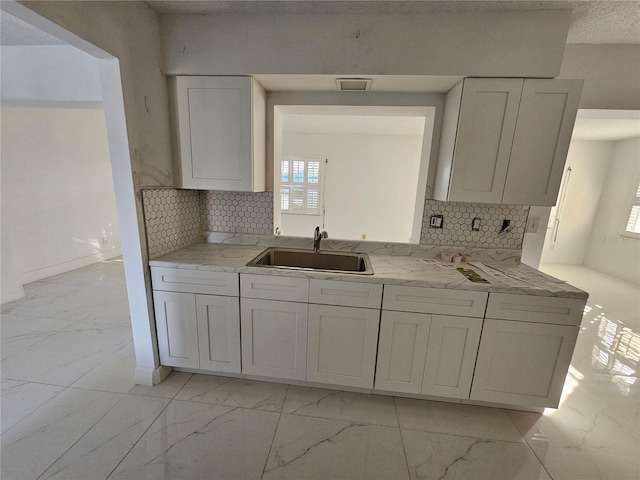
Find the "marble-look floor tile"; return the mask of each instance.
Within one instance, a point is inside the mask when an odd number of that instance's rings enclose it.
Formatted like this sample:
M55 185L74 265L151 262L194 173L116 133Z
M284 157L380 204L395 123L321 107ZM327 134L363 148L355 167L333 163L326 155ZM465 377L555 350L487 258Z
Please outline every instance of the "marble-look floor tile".
M2 478L24 480L37 478L57 459L73 445L124 396L103 392L96 392L67 388L35 411L2 435Z
M50 385L31 383L9 380L2 380L1 385L1 409L2 413L1 424L2 433L6 431L64 390L64 387Z
M387 396L364 394L308 387L290 386L288 390L283 412L284 413L333 419L398 427L393 397Z
M567 448L547 447L543 450L536 450L536 454L548 472L554 480L638 480L640 476L639 457L628 457L605 454L593 451L586 451Z
M94 322L119 325L130 325L130 316L126 290L88 287L80 285L73 286L39 282L24 285L25 297L19 300L2 305L1 310L3 314L25 315L47 318L61 319L73 322Z
M451 435L403 429L402 436L411 478L417 480L427 479L490 480L551 480L545 469L526 444Z
M282 414L266 466L263 479L320 479L394 479L398 480L408 478L408 472L402 445L399 429L397 428L320 418L283 414Z
M153 386L137 385L128 393L134 394L152 396L173 399L180 390L191 377L194 374L183 372L172 371L169 375L163 382L158 385Z
M196 374L188 381L177 395L176 399L202 402L206 403L271 411L281 411L285 398L288 386L283 384L241 379L203 375Z
M640 437L630 429L621 423L611 414L607 408L599 404L594 398L578 389L572 392L557 410L547 410L544 414L510 411L508 414L533 450L542 458L541 454L550 447L571 450L579 450L611 455L633 457L637 458L640 448Z
M105 288L118 289L125 289L124 264L121 258L117 259L107 260L40 280L38 283L50 283L66 285L76 285Z
M45 479L52 478L69 480L106 479L167 405L170 400L162 398L130 395L124 398L92 427L83 437L48 469L44 473L40 478Z
M549 274L567 281L577 287L589 292L588 307L582 326L588 328L597 328L599 321L591 322L588 319L596 319L602 314L612 319L623 320L626 326L637 331L640 327L640 286L582 266L572 265L541 264L539 269Z
M17 353L59 331L73 325L73 322L59 319L55 319L18 315L2 314L0 321L1 353L3 359Z
M409 399L396 397L395 399L399 423L401 428L473 437L485 439L513 442L523 442L522 436L504 410L496 408Z
M71 386L71 387L119 393L126 393L132 390L136 386L134 377L134 373L136 364L134 348L132 341L116 352L77 380Z
M278 421L279 413L173 400L165 409L109 478L114 479L152 479L156 480L193 479L260 479Z
M66 386L70 385L91 370L106 360L114 353L131 341L131 328L127 326L117 326L79 322L65 329L55 333L23 350L5 359L2 363L2 374L4 378Z

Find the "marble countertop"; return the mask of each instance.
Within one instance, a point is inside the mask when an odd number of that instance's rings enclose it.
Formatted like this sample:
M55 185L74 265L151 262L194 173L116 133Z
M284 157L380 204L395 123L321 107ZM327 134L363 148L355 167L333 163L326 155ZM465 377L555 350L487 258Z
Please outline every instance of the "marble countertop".
M248 262L263 251L267 247L216 243L199 243L178 250L149 261L151 267L181 268L298 277L372 283L377 283L438 288L536 295L587 299L588 293L574 287L521 263L510 263L509 267L525 273L535 273L544 277L545 281L539 286L529 285L516 287L506 283L464 263L457 265L463 268L472 268L489 281L489 284L471 282L457 270L441 268L442 262L425 262L423 258L414 256L369 254L374 273L373 275L359 275L291 269L252 267L245 266Z

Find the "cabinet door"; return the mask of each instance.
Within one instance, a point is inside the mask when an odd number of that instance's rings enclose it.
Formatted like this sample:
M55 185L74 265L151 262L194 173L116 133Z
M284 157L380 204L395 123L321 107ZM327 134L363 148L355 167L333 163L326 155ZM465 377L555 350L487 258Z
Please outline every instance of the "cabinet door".
M253 114L254 104L253 94L258 95L252 77L209 77L188 76L175 78L175 111L180 160L180 187L185 188L229 190L242 191L264 191L264 185L254 184L254 167L260 168L258 162L264 168L264 158L254 164ZM262 172L262 183L264 183L264 172ZM265 146L259 145L261 152ZM255 128L264 128L263 124Z
M198 334L196 316L196 303L194 294L153 291L158 345L161 365L191 368L199 368L198 347Z
M431 322L421 393L426 395L443 396L453 398L469 398L471 384L482 327L482 319L450 316L434 315Z
M196 301L200 365L200 369L236 373L241 373L240 335L239 298L234 297L203 295L196 295Z
M242 355L242 373L287 379L305 380L306 367L308 304L299 303L241 298L241 333Z
M507 172L523 82L523 79L465 79L463 89L456 135L449 195L448 201L457 201L501 203Z
M491 319L486 319L484 323L470 398L476 400L534 407L557 407L579 329L577 327Z
M375 389L416 394L421 393L429 333L432 315L427 314L383 311L381 319L375 385Z
M307 381L366 388L373 388L380 310L322 305L309 305L309 320L307 370Z
M555 206L581 94L583 81L579 80L559 80L527 79L524 83L523 91L502 203L547 206Z

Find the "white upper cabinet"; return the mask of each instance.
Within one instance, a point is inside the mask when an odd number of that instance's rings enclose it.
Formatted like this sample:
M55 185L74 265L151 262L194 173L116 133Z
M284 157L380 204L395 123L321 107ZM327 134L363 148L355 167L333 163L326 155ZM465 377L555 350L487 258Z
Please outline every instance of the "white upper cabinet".
M266 95L264 89L251 77L236 77L178 76L173 79L173 112L176 153L179 159L176 175L176 186L181 188L240 191L265 191L266 133Z
M583 82L574 80L557 80L527 79L524 83L522 95L502 203L549 206L555 205L557 198L581 94Z
M445 108L434 196L436 200L550 206L555 204L583 84L581 80L525 79L487 79L467 78L448 93Z

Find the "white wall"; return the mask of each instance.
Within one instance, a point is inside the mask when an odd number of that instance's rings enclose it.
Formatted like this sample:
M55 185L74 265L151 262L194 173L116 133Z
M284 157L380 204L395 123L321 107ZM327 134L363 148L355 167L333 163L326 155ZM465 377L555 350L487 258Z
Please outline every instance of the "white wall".
M0 305L9 302L22 298L25 295L23 287L18 281L15 271L12 250L9 237L9 231L7 227L3 225L1 229L1 237L0 241L1 253L0 293Z
M613 142L577 140L572 140L568 153L563 181L567 178L567 166L572 169L568 185L555 243L552 242L553 226L557 211L558 205L552 208L541 260L542 263L553 263L582 265L584 261L601 197L602 191L610 164L613 151ZM545 224L540 227L545 229Z
M640 239L620 235L624 230L628 214L629 203L637 187L640 176L640 138L614 142L610 166L602 192L600 204L597 213L586 255L584 265L594 269L640 285Z
M2 76L1 95L3 101L69 101L102 102L97 59L69 45L47 45L39 46L31 45L29 46L2 46L1 65Z
M422 146L422 136L316 134L284 133L283 138L283 155L321 157L329 160L325 173L325 228L331 238L346 239L361 239L364 233L370 241L410 242L415 205L415 199ZM307 237L312 232L307 225L299 234ZM284 235L294 234L287 231L283 222Z
M68 103L64 106L6 106L2 107L1 145L2 167L2 229L7 228L13 255L13 266L19 282L24 284L121 254L119 233L104 114L101 106L90 108L83 104Z
M29 21L57 37L82 48L100 58L102 88L116 192L116 200L123 242L123 253L136 359L136 381L144 384L158 383L168 370L160 368L157 347L140 188L144 186L172 186L173 181L167 80L159 68L159 35L157 14L144 2L45 2L28 2L18 8L2 2L2 8L24 20L29 16Z
M570 14L569 10L549 10L545 11L520 11L432 12L428 14L365 13L332 15L308 14L253 15L249 14L181 15L161 15L161 35L163 50L163 71L169 75L188 74L210 75L249 74L338 74L457 75L527 77L554 77L558 75L567 36Z

